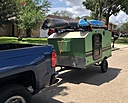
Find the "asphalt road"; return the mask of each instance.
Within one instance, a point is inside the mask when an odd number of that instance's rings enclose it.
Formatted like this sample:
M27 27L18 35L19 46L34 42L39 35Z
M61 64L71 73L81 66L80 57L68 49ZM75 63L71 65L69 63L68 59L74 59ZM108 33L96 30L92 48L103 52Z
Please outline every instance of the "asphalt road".
M59 78L59 82L47 88L46 88L36 95L34 96L33 97L32 103L128 103L128 46L126 45L115 45L120 48L119 49L112 52L112 58L111 56L108 60L109 64L109 68L107 72L102 74L99 67L91 67L85 70L81 70L77 69L73 70L66 70L60 73L58 77Z

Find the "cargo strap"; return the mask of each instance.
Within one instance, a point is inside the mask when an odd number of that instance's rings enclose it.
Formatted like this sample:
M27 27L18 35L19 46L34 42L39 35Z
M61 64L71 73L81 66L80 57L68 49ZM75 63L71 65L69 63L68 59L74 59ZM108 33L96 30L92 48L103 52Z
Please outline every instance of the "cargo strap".
M70 25L70 23L68 21L64 20L62 20L68 24L69 27Z
M93 30L92 25L87 19L87 21L91 29L92 30Z

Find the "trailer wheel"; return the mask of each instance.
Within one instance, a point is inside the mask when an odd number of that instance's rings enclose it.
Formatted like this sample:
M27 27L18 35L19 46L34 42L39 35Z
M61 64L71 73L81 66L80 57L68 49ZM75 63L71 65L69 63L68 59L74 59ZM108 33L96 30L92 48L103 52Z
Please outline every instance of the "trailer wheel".
M1 87L0 94L0 103L31 103L31 95L29 91L26 89L28 88L26 88L21 85L15 84L11 84L13 85L8 85L3 87L2 89Z
M101 63L101 72L103 73L107 72L108 68L108 63L106 59L104 59Z

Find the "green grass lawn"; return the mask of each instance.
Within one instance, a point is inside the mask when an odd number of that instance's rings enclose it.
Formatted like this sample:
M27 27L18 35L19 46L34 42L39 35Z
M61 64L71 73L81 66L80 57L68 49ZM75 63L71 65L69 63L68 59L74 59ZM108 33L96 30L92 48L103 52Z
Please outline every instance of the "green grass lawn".
M120 44L128 44L128 36L127 38L125 37L120 37L119 39L118 37L118 41L117 39L115 43Z
M47 39L48 38L23 38L22 41L18 41L18 38L16 37L0 37L0 44L7 43L16 43L25 44L23 43L28 44L48 44ZM122 44L128 44L128 38L120 37L119 39L118 37L118 41L117 39L115 43ZM113 40L112 39L112 41L113 41Z
M0 44L7 43L14 43L27 44L48 44L47 39L48 38L23 38L22 41L18 41L18 38L16 37L0 37Z

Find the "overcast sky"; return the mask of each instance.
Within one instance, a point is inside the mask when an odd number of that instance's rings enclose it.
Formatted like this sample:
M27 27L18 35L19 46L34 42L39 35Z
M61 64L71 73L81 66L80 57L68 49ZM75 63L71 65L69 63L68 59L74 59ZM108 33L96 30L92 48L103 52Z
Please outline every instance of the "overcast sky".
M78 16L82 17L80 16L90 16L90 12L91 13L89 10L85 9L86 8L82 6L82 2L86 0L48 0L50 1L52 5L51 6L50 13L57 11L66 10L72 12L76 17ZM127 22L126 21L128 22L128 15L126 15L122 10L117 16L113 16L113 14L110 18L110 22L118 24L117 23Z

